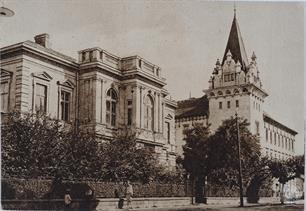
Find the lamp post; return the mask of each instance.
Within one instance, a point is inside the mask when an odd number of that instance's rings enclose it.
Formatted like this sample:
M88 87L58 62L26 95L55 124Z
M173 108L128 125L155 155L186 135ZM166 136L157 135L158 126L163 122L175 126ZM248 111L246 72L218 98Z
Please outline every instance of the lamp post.
M240 198L240 207L243 207L244 206L243 199L243 194L242 179L242 175L241 158L241 151L240 140L239 123L237 110L235 114L236 118L237 134L238 153L239 167L239 173L238 178L239 182Z

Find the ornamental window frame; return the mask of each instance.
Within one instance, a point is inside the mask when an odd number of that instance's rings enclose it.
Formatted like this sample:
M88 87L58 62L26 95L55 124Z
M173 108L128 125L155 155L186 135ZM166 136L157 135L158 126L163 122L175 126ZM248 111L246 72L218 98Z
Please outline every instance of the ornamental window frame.
M7 83L8 88L7 92L4 93L2 89L1 90L1 104L0 108L2 114L2 112L4 113L9 112L10 108L10 95L11 89L12 77L13 73L12 72L7 70L1 69L1 79L0 81L1 85ZM3 99L5 94L7 95L6 98L6 107L4 110L2 107Z
M119 98L118 92L112 87L108 89L106 93L106 99L105 104L106 108L105 119L107 125L111 127L116 127L117 125L117 119L118 115L117 114Z
M73 108L73 104L75 96L74 95L74 91L75 85L71 80L67 79L66 81L62 82L58 81L57 83L58 87L58 110L57 115L58 113L58 119L66 122L70 122L72 120ZM68 102L68 117L67 119L63 119L63 107L62 103L65 102L62 98L62 93L64 92L70 95L70 98Z
M44 114L48 114L50 106L49 107L50 97L50 83L53 78L47 73L44 70L43 72L37 73L32 73L33 78L33 82L32 87L33 87L32 94L32 111L33 113L37 113L35 106L36 102L36 94L38 85L45 86L46 90L46 97L45 95L46 100L45 105L45 109Z

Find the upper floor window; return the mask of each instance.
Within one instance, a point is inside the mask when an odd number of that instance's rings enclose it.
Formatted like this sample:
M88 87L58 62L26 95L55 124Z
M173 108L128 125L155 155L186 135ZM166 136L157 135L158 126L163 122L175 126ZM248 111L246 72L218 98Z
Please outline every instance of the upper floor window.
M154 108L153 99L149 96L148 95L145 99L144 104L144 127L145 129L154 130Z
M276 134L277 133L274 133L274 144L275 146L277 141Z
M60 102L61 108L61 119L65 121L69 121L70 117L70 108L71 96L70 92L65 91L61 91L61 104Z
M36 87L35 94L35 109L36 113L43 113L45 114L47 110L47 86L40 84L36 84L35 89Z
M266 128L266 142L268 142L268 128Z
M166 126L167 142L169 145L170 143L170 123L169 122L165 122Z
M112 126L115 126L116 124L116 120L117 102L118 98L116 93L114 89L113 90L112 88L107 91L106 106L106 123Z
M270 131L270 142L272 145L272 131Z
M229 110L230 106L230 101L227 101L227 107Z
M239 106L239 100L236 100L236 108L240 107Z
M9 100L9 82L5 81L7 82L1 83L1 110L3 112L7 112L8 110L9 102L8 104Z
M259 122L257 121L255 121L256 131L256 133L258 136L260 131L259 130Z
M222 102L219 102L219 109L222 109Z

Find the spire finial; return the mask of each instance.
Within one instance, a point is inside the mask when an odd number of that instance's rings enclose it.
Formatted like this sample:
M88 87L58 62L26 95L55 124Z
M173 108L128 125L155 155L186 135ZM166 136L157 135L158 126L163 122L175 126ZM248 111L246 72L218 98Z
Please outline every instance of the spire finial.
M236 2L234 0L234 17L236 17Z

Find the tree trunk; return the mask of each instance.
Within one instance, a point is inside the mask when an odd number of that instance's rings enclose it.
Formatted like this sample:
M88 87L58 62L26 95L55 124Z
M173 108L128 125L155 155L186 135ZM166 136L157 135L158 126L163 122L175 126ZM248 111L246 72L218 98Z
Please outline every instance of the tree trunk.
M280 200L281 204L284 204L284 185L286 184L281 183L281 187Z
M247 188L246 192L247 198L247 202L250 203L258 203L259 199L259 191L262 184L262 180L260 178L256 177L253 177L248 187Z
M196 178L195 185L195 202L198 203L204 203L206 202L204 198L204 186L205 182L203 178Z

